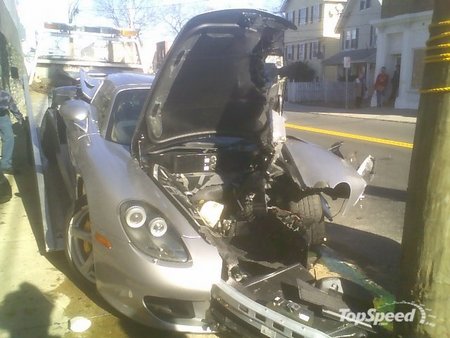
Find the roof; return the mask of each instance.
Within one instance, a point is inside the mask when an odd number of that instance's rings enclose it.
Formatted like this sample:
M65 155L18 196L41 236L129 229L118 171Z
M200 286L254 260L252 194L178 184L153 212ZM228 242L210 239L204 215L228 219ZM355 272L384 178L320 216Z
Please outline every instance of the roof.
M334 55L327 59L322 62L325 65L339 65L343 64L343 57L350 57L352 63L376 63L376 48L372 48L370 49L364 49L350 50L342 51Z

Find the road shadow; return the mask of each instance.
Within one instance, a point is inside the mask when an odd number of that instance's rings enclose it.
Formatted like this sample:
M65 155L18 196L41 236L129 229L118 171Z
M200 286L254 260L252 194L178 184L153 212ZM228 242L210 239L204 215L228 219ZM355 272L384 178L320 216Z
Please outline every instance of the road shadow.
M18 290L7 294L0 306L0 328L8 330L10 338L34 338L38 337L47 338L56 338L60 336L50 336L48 330L50 326L50 316L54 306L51 300L51 297L44 294L35 286L26 282L20 285Z
M44 239L42 218L40 209L40 205L33 159L31 152L30 136L27 122L23 122L25 124L21 126L17 124L14 125L15 141L13 156L13 165L17 172L14 177L18 190L18 195L21 199L31 227L41 254L45 253L45 244Z
M345 260L349 261L360 267L369 278L390 292L395 294L397 290L398 280L399 263L401 251L401 244L391 239L368 232L333 223L327 223L326 228L328 240L327 245L344 256Z
M364 193L367 195L393 200L393 201L406 202L407 198L407 192L406 190L402 190L390 188L368 185L366 188Z

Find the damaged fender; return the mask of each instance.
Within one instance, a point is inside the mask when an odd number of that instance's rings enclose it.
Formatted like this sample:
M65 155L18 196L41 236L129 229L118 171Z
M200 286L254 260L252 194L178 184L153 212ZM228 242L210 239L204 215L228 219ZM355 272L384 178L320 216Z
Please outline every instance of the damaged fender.
M324 189L329 188L334 189L339 185L345 184L348 188L348 192L347 196L338 196L348 198L344 211L345 212L350 205L355 205L361 197L367 184L365 180L358 174L356 170L343 159L340 158L331 152L313 144L291 137L289 137L285 144L285 151L287 150L297 169L300 176L300 185L304 188Z

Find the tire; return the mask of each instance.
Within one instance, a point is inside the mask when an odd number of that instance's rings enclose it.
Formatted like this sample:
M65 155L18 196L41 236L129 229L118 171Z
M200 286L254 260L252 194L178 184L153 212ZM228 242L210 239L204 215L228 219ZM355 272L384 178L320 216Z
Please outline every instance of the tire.
M50 161L55 161L56 159L57 145L54 143L58 141L54 124L50 121L52 118L50 112L48 108L44 115L43 120L41 126L41 132L42 130L41 139L41 144L43 152L46 158Z
M66 229L65 238L65 251L66 257L77 278L88 287L94 287L96 282L93 251L91 225L89 215L89 210L85 196L78 201L73 215Z
M326 235L323 208L321 198L319 194L314 194L303 196L299 201L290 201L289 204L290 211L300 216L303 221L303 223L307 229L307 232L309 245L317 245L321 244L325 241Z

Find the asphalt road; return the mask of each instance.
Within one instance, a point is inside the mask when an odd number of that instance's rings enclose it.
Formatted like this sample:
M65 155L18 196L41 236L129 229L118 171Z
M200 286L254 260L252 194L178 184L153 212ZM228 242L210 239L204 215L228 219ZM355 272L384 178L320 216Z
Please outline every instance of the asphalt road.
M63 253L43 254L37 198L32 170L22 159L23 172L10 180L13 184L15 195L11 201L0 206L0 266L1 277L0 284L0 337L118 337L209 337L202 335L170 334L149 329L120 316L94 293L79 288L65 262ZM400 247L408 172L411 149L350 139L343 139L345 143L342 148L344 155L355 159L355 164L369 154L375 156L377 163L377 171L367 190L366 197L346 214L337 216L327 226L329 237L328 245L347 260L356 262L374 280L392 291L395 287L396 271ZM377 137L412 142L414 125L297 113L288 113L288 123L344 132L357 135L361 134ZM326 147L342 138L328 135L290 129L288 133ZM92 320L92 327L80 335L69 331L68 320L75 316L84 316ZM330 201L335 211L339 210L341 201Z

